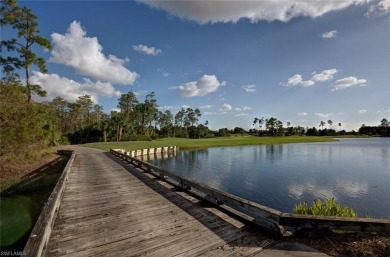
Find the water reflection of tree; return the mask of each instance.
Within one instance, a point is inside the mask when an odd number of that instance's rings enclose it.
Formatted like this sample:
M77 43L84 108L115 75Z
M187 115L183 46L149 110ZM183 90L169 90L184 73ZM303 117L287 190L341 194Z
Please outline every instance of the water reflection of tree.
M276 160L280 160L282 158L283 150L284 145L282 144L268 144L270 145L266 145L265 151L266 155L266 160L272 163L276 161Z

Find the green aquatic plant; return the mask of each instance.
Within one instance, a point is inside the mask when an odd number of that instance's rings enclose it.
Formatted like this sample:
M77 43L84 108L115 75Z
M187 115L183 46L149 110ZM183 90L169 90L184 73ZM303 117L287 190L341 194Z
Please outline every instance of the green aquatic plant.
M293 210L294 214L312 215L319 216L325 216L348 217L357 217L357 213L353 208L349 207L342 206L335 201L333 197L332 198L326 199L322 201L320 200L313 201L312 206L308 207L307 203L306 202L297 204L294 208Z

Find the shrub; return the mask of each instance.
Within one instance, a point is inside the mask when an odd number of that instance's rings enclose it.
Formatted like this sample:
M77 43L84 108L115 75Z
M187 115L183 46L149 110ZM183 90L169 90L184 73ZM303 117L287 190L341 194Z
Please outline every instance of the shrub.
M357 212L350 207L345 207L335 202L334 198L329 198L331 199L326 199L323 201L319 200L313 201L312 206L308 207L306 202L302 203L300 203L294 207L293 213L297 214L312 215L322 216L326 216L349 217L357 217Z

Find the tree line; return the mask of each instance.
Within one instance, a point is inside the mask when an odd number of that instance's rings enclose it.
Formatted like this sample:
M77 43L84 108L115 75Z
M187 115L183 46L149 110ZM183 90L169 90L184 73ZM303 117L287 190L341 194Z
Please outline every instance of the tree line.
M252 125L256 128L248 130L250 134L261 136L287 136L296 135L319 136L328 136L359 135L382 136L390 136L390 122L385 118L383 118L378 126L365 126L364 123L358 131L347 131L342 129L342 122L337 123L339 130L337 131L331 126L335 123L331 120L326 121L328 122L322 121L320 122L318 127L305 128L301 126L291 126L291 122L286 123L287 127L283 127L283 122L274 117L264 119L264 117L260 118L255 117ZM329 128L324 128L327 124Z
M61 97L57 97L47 104L52 110L55 117L57 128L61 134L66 136L70 143L77 143L98 142L119 141L150 140L165 137L202 138L208 136L209 130L206 124L198 124L200 118L202 114L198 108L194 109L190 108L182 108L174 116L170 110L160 111L154 92L146 95L144 100L141 102L133 92L129 92L120 96L118 100L118 110L111 111L110 114L103 112L103 107L94 103L90 95L85 95L81 96L73 103L67 101Z

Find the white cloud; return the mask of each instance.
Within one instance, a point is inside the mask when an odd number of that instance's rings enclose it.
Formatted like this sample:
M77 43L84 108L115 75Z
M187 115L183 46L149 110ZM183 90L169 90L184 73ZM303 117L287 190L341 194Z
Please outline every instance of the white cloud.
M135 45L133 46L133 50L138 51L136 52L142 53L147 55L151 55L155 56L161 53L162 52L161 50L154 47L149 47L145 45L139 44L140 45Z
M179 86L173 87L168 88L171 89L179 89L183 97L190 97L203 96L216 91L221 85L222 87L222 83L220 83L215 75L203 75L199 80L186 83Z
M161 110L171 110L178 109L178 107L172 106L159 106L158 109Z
M316 83L311 80L306 80L308 81L303 81L299 84L303 87L307 87L312 86Z
M309 114L305 112L299 112L301 113L297 113L297 115L303 117L303 116L307 116Z
M312 86L316 83L315 82L311 80L306 80L305 82L300 74L296 74L289 78L287 84L283 83L281 83L281 85L286 86L298 86L307 87Z
M203 109L209 109L213 107L213 105L203 105L205 106L201 106L198 108Z
M243 86L243 89L247 92L255 92L256 90L255 85L245 85L247 86Z
M107 81L115 84L132 85L139 76L137 73L129 70L122 65L130 60L128 58L122 59L110 54L107 59L102 52L102 47L99 43L97 37L87 37L85 32L78 21L73 21L70 25L66 34L64 35L57 33L51 34L53 47L49 61L70 66L74 68L78 74L92 77L98 80Z
M240 114L235 114L236 117L247 116L248 116L248 113L238 113Z
M229 104L225 104L227 103L223 104L221 108L220 107L219 111L224 112L231 110L232 110L232 106Z
M200 24L222 22L237 22L243 18L248 19L252 22L257 22L262 20L271 21L277 20L286 22L295 17L304 16L314 18L319 17L329 12L343 9L353 5L365 3L371 0L354 0L332 1L306 1L284 0L267 0L255 1L251 0L233 1L220 0L208 1L170 1L148 0L136 0L139 2L144 3L153 8L162 9L176 16L187 19L196 21Z
M337 69L333 68L334 69L323 70L323 71L319 73L313 72L310 80L303 80L303 79L302 75L298 74L293 75L289 78L288 79L287 83L279 83L280 85L285 86L294 86L309 87L314 85L318 82L323 82L328 80L333 79L334 75L339 71Z
M294 75L288 79L288 80L287 84L290 85L294 86L300 84L302 80L303 80L301 75L297 74Z
M205 112L205 115L215 115L219 113L213 112Z
M111 55L111 53L108 57L111 61L120 65L124 65L126 63L130 61L130 60L127 56L125 59L121 59L114 55Z
M381 16L390 13L390 0L381 0L383 1L379 1L375 4L371 5L368 11L368 12L364 15L368 17L373 15L376 16Z
M73 80L71 80L65 77L61 77L56 74L44 74L40 72L33 71L33 75L31 78L31 83L40 85L48 93L47 98L51 100L52 99L58 96L62 97L67 100L73 102L80 96L87 94L92 96L93 101L97 103L100 96L120 96L120 91L115 90L111 83L107 82L100 82L102 81L93 82L88 79L84 79L84 83L79 83Z
M246 107L246 106L242 108L238 107L235 108L236 111L249 111L253 109L252 107Z
M325 113L327 114L323 113L315 113L315 115L320 117L323 118L327 118L333 115L332 113Z
M329 31L322 34L322 38L327 39L329 39L335 37L338 32L337 30L331 30L333 31Z
M191 105L182 105L181 109L182 108L184 109L191 108L192 108Z
M311 80L317 82L323 82L328 80L333 79L334 75L339 71L337 69L333 68L334 69L323 70L322 72L318 73L313 73L312 76Z
M335 91L338 90L343 89L354 86L364 86L367 81L366 79L357 79L356 77L352 76L337 80L334 84L331 85L332 88L331 91Z
M358 112L359 114L363 114L367 113L367 110L359 110Z

